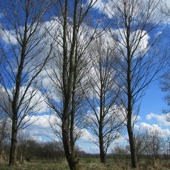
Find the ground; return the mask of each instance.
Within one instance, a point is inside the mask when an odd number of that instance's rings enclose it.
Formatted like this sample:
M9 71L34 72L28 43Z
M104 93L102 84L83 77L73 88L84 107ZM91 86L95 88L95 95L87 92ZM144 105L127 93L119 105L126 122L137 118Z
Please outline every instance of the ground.
M8 167L8 164L6 163L5 162L0 164L0 170L69 170L66 160L61 160L59 161L39 161L25 162L22 164L16 163L18 164L14 167ZM98 158L82 158L80 161L79 165L79 169L82 170L131 170L129 162L130 161L118 159L117 160L109 159L106 164L103 164L99 162ZM143 160L142 162L141 160L139 167L135 170L169 170L170 168L170 160L156 160L154 164L153 164L151 160Z

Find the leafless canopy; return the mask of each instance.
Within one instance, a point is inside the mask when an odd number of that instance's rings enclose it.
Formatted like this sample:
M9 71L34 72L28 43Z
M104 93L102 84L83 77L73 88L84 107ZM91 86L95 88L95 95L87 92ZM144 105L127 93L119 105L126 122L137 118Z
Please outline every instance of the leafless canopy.
M13 165L15 162L15 148L18 128L24 128L28 126L32 115L39 112L37 105L41 103L42 100L39 94L37 98L38 93L40 94L39 80L38 76L43 69L49 58L51 51L51 46L47 47L46 44L46 29L41 27L44 27L43 20L46 12L49 8L49 4L44 0L32 0L16 1L8 0L0 4L2 11L2 21L0 30L2 38L0 44L0 51L2 59L0 70L0 84L3 89L4 93L2 105L0 106L4 111L12 120L12 127L10 161L9 165Z

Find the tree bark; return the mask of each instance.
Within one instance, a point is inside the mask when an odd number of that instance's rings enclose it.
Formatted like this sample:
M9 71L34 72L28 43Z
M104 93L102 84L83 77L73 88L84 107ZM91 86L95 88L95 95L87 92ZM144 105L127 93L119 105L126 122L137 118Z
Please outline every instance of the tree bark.
M100 154L100 159L101 163L105 163L106 159L105 161L105 156L104 147L103 136L101 128L100 127L99 134L99 140Z
M69 137L69 130L68 126L67 121L63 121L62 130L63 144L66 158L68 162L70 170L77 170L78 164L78 160L74 152L75 151L71 149L71 145L69 141L70 140Z
M129 138L130 149L131 155L131 166L132 168L136 168L137 166L137 159L135 145L134 137L133 133L133 129L132 129L130 121L128 121L127 129Z
M16 156L17 142L17 130L18 132L17 127L17 118L18 117L14 116L14 121L12 121L12 131L11 142L10 151L9 162L9 166L11 166L15 165L16 161Z
M101 92L100 97L100 114L99 129L99 141L100 155L100 159L101 163L105 163L105 158L104 147L104 143L103 139L104 141L103 136L103 106L104 108L103 103L103 87L101 86L100 94ZM101 81L101 85L102 85L102 79Z

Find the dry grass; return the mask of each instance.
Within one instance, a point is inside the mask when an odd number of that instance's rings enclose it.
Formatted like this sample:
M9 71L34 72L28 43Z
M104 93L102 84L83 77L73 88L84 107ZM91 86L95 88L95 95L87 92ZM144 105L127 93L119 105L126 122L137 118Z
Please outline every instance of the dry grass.
M79 170L131 170L129 161L121 160L114 160L112 159L108 160L108 162L104 164L100 163L98 159L96 158L84 158L80 160L79 166ZM22 164L18 164L14 167L9 167L7 163L0 163L0 170L69 170L67 163L64 159L63 161L57 162L47 162L49 161L43 162L42 161L36 162L32 162L30 163L26 162ZM139 166L136 170L169 170L170 168L170 161L164 161L156 160L154 164L150 161L141 161L140 165Z
M22 164L17 164L17 165L13 167L9 167L8 164L0 164L0 170L69 170L68 165L64 162L56 163L58 162L32 162L30 163L26 162Z

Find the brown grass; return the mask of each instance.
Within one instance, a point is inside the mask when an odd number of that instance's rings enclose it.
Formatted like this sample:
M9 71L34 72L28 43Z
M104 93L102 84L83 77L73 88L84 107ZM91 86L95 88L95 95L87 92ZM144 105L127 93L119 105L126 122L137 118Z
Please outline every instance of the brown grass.
M125 160L116 160L110 159L104 164L100 163L98 159L96 158L84 158L80 160L79 166L79 170L131 170L131 169L129 161ZM63 161L57 162L42 161L32 162L28 163L28 162L21 164L18 163L15 167L9 167L7 163L1 162L0 165L0 170L69 170L67 163L64 159ZM163 160L165 161L156 160L153 165L153 163L152 161L144 160L140 162L139 167L135 170L169 170L170 168L170 160Z

